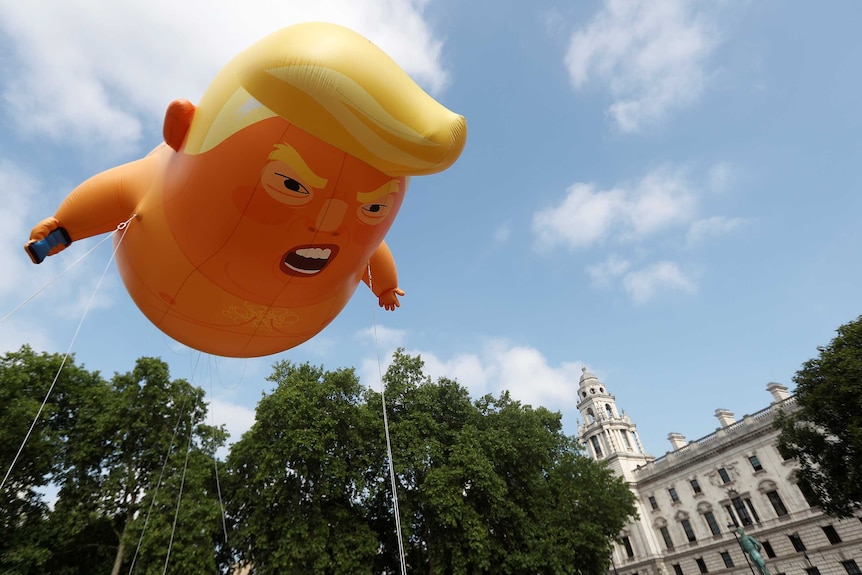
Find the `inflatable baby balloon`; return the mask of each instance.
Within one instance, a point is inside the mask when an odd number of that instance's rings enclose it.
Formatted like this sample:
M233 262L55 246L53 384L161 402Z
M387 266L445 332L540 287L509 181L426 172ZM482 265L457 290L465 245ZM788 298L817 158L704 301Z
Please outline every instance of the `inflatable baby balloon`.
M410 176L437 173L453 164L465 146L466 121L431 98L391 59L361 35L333 24L309 23L281 29L239 54L217 75L197 106L182 100L169 104L164 123L164 142L144 158L98 173L72 191L54 214L34 227L26 250L35 264L77 240L112 231L129 220L124 236L116 235L118 271L134 302L159 329L188 346L212 354L235 357L263 356L289 349L316 335L342 311L360 282L365 280L387 310L399 306L400 291L393 256L383 240L402 204Z

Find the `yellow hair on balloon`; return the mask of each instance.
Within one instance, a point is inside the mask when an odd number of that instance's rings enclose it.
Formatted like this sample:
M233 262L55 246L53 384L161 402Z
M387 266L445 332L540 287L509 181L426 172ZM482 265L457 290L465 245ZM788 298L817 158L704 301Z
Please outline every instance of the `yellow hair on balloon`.
M427 94L387 55L367 39L348 29L329 23L305 23L282 29L256 43L229 62L208 88L197 108L183 151L190 154L199 154L211 149L241 129L270 117L279 116L318 138L391 176L424 175L444 171L458 158L466 142L466 123L463 117L450 111Z

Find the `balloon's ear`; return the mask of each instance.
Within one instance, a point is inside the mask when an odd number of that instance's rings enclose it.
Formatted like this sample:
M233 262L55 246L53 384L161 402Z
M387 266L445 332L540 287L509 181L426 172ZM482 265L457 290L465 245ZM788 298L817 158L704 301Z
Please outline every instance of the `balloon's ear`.
M163 128L163 136L166 143L177 152L182 145L191 124L196 107L189 100L174 100L169 105L166 112Z

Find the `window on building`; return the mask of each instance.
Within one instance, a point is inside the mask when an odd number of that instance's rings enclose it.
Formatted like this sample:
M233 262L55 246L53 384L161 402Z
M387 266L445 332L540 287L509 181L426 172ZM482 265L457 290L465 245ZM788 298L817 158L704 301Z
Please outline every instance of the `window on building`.
M800 537L797 533L793 533L795 534L787 535L796 552L805 552L806 548Z
M724 506L725 509L730 519L730 523L735 527L741 526L737 519L732 506L728 504Z
M862 571L857 564L855 560L848 560L840 562L844 568L848 575L862 575Z
M820 572L818 567L812 566L810 567L805 568L805 571L807 575L820 575Z
M596 457L599 458L603 457L603 453L599 442L597 436L591 436L590 440L594 450Z
M763 470L763 468L760 462L758 457L755 455L753 455L748 458L750 463L751 463L753 470L756 472Z
M765 540L761 542L762 547L768 558L775 558L776 555L769 541Z
M673 541L670 534L668 527L664 526L660 528L660 532L666 545L667 549L673 549L674 547Z
M605 406L606 414L608 418L612 418L613 415L611 406L609 405L611 404L605 404Z
M648 498L650 505L653 510L655 510L659 509L659 507L656 498L653 496L649 496Z
M841 543L842 541L834 526L830 525L822 526L823 531L830 543L830 544L835 545Z
M587 417L589 421L589 423L594 423L596 419L593 411L592 408L588 408L587 411Z
M706 511L703 515L708 525L710 530L713 535L717 535L721 534L721 529L712 511Z
M621 430L620 432L626 448L629 451L633 451L632 445L629 438L629 433L625 430Z
M734 497L731 501L733 507L741 521L743 526L749 526L753 524L752 519L741 497Z
M697 494L702 493L702 490L697 479L693 479L689 481L692 488L694 494Z
M744 501L753 518L755 522L759 523L760 519L758 514L755 509L750 499L745 497Z
M633 558L634 554L632 546L629 537L623 536L621 540L626 552L627 558Z
M719 553L724 563L725 567L730 568L734 567L734 564L731 556L729 552L725 551Z
M718 471L720 477L723 483L727 483L731 482L731 479L728 473L725 468L719 468Z
M703 558L696 558L695 560L701 574L705 574L708 573L708 569L706 564Z
M668 489L668 490L669 495L673 503L679 502L679 497L674 487L672 487Z
M680 564L674 564L672 565L674 572L675 575L684 575L681 567Z
M689 520L687 519L682 519L680 523L682 526L687 538L690 543L696 541L696 536Z
M781 498L776 490L773 490L765 493L773 507L776 513L779 517L789 514Z
M802 494L804 498L810 507L818 507L819 505L815 494L810 485L805 484L801 483L797 483L797 486Z

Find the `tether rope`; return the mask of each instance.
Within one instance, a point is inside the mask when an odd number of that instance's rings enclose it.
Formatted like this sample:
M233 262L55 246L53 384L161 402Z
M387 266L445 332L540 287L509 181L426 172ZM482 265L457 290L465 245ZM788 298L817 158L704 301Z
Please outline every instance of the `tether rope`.
M182 476L179 491L177 498L177 503L169 542L163 571L163 575L167 573L171 553L178 521L182 497L192 443L194 432L194 426L193 422L194 412L194 403L189 411L189 433Z
M130 222L135 219L136 213L127 220L119 224L110 237L120 231L122 232L98 281L79 321L59 367L39 408L27 432L0 485L1 492L33 431L38 422L58 380L64 366L71 354L72 349L101 284L107 274L109 267L114 260L116 253L124 238Z
M115 232L108 235L96 244L89 250L83 254L43 286L10 311L0 319L0 324L45 290L66 273L73 268L114 235ZM126 224L131 220L127 220Z
M224 506L219 477L218 462L215 448L212 456L213 460L218 499L220 509L225 543L229 542L226 524L225 510ZM211 425L215 431L216 427L213 403L215 399L212 372L212 365L216 366L215 372L221 383L221 379L217 364L210 357L210 375L209 373L211 399L210 404L210 417ZM243 377L245 372L246 361L243 365Z
M137 558L141 549L146 532L149 520L162 484L164 475L176 437L179 431L179 427L183 417L185 409L185 405L188 397L183 394L183 400L178 413L177 418L172 437L164 457L159 477L154 490L137 545L128 573L132 574ZM193 369L192 374L195 374Z
M376 314L372 305L372 322L376 353L379 379L387 454L394 513L399 554L401 575L406 575L406 560L402 532L398 496L397 484L392 453L388 416L386 407L385 390L383 379L379 345L377 333ZM373 283L370 262L367 269L368 277L368 284L373 294Z

